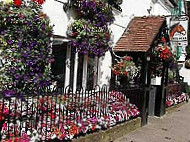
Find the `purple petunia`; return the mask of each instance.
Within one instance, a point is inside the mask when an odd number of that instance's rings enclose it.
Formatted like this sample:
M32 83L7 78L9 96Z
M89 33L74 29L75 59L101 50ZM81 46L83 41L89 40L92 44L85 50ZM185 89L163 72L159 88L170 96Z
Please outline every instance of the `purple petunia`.
M30 43L30 47L34 47L34 43Z
M29 21L27 21L27 26L30 26L31 24L31 22Z
M20 49L22 46L22 42L18 42L18 44L17 44Z
M22 55L23 57L27 57L28 56L27 53L23 53Z
M13 44L12 40L8 40L7 43L7 44L12 45Z
M15 91L11 90L7 90L3 91L3 92L6 97L10 97L15 94Z
M1 30L1 35L4 35L6 32L6 30Z
M19 79L20 78L19 74L15 74L14 77L15 79Z
M45 24L43 24L41 28L43 29L41 30L45 30Z

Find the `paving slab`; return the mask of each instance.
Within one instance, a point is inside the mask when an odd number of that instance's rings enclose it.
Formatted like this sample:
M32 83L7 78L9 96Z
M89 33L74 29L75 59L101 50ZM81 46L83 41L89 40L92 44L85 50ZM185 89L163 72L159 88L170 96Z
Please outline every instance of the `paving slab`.
M136 130L114 141L115 142L190 142L190 103L185 103L185 104L176 109L171 113L169 113L165 115L162 117L149 117L148 121L148 125L147 125Z

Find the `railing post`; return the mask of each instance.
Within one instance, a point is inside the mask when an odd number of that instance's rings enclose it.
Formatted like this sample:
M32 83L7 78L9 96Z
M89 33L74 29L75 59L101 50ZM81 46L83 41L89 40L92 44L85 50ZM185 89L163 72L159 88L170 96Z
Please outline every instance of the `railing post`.
M164 63L163 68L162 75L161 86L157 87L156 98L155 114L156 116L160 116L159 117L164 115L166 110L166 96L168 88L167 89L168 83L168 64L166 63Z
M149 75L150 71L149 64L151 63L147 62L147 53L145 53L142 59L143 62L142 67L142 73L143 89L143 93L141 97L141 118L142 118L141 122L141 126L143 126L147 124L148 122L148 105L149 101L150 85L150 73Z

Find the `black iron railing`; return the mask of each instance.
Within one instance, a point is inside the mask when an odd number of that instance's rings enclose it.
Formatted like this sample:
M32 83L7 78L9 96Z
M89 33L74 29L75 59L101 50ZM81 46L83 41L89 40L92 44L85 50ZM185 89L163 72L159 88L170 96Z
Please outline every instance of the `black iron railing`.
M141 108L141 96L143 92L142 88L118 89L112 88L112 89L105 86L96 86L95 88L90 90L78 89L74 92L70 87L64 88L39 88L39 95L27 94L20 96L8 96L0 95L0 118L1 140L9 139L15 141L23 139L34 139L40 141L47 141L52 139L67 140L71 139L78 136L101 129L106 129L121 122L126 121L133 118L138 116Z

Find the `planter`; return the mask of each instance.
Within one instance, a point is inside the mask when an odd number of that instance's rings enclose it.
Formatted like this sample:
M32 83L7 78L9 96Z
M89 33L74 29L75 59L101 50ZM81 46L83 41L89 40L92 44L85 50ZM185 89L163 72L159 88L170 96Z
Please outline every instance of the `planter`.
M141 119L139 116L138 118L128 121L125 123L119 124L121 125L114 126L114 127L104 131L101 131L87 135L83 137L81 137L77 139L72 140L72 142L111 142L127 134L128 133L129 133L141 127Z
M186 60L185 63L185 68L190 69L190 59L188 60Z

